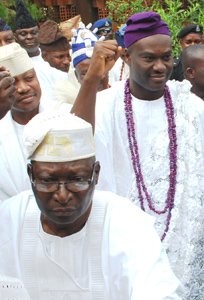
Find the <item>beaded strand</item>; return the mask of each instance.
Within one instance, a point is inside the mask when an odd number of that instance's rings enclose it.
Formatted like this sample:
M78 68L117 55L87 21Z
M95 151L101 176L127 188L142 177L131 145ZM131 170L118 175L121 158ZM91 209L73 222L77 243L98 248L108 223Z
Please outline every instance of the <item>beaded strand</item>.
M122 66L121 67L120 74L119 81L122 81L123 77L123 73L125 65L125 63L126 62L122 61Z
M169 186L165 203L165 207L160 210L155 207L145 184L141 168L140 160L137 141L136 139L134 119L132 105L132 97L130 91L129 84L129 80L127 80L125 86L125 95L124 99L128 138L131 157L133 167L136 178L136 183L141 209L145 210L143 193L144 194L149 208L151 210L155 213L159 215L167 213L165 228L164 232L161 238L162 242L163 241L169 229L171 218L171 212L174 206L174 202L176 187L177 163L177 144L176 127L174 115L174 109L171 97L169 90L167 86L165 86L164 93L164 98L168 123L169 147L169 157L170 165L169 182Z

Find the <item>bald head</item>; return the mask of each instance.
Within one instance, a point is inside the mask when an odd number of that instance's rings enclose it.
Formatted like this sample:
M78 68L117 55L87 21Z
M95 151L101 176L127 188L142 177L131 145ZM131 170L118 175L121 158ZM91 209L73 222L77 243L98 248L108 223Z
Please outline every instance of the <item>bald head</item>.
M191 91L201 98L204 99L204 44L200 44L196 45L193 45L185 48L182 53L182 65L184 73L184 77L188 80L189 80L192 86Z
M200 44L196 45L192 45L183 49L182 55L181 60L182 58L182 64L184 72L185 74L185 70L189 67L192 68L194 67L202 61L204 61L204 44Z

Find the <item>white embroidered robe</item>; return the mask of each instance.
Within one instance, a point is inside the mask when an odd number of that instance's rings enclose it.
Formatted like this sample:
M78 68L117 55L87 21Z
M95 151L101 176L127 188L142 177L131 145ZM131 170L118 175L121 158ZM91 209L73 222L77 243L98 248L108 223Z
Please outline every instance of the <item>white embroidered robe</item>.
M140 210L125 199L108 192L95 191L91 213L87 222L83 229L75 234L62 238L49 235L44 232L40 223L40 212L31 191L27 191L4 202L0 207L0 225L1 229L0 250L0 272L10 276L16 276L24 282L32 300L63 300L67 299L82 300L125 300L176 300L180 299L175 292L178 286L178 281L172 272L166 255L162 248L161 243L153 225L154 219Z
M204 101L189 92L190 88L188 83L180 83L173 81L168 81L173 103L176 126L178 150L177 157L178 172L175 199L169 230L165 239L164 244L167 251L174 271L181 280L186 290L183 300L201 300L204 294L204 275L203 271L204 259L204 205ZM136 205L140 206L136 184L136 179L133 169L128 141L126 121L124 109L124 82L118 82L110 89L98 93L96 116L96 140L100 140L96 147L96 155L101 164L101 174L99 181L100 188L114 191L120 195L130 198ZM133 97L132 103L134 114L135 128L139 151L141 167L145 183L154 203L155 207L160 209L164 208L169 184L169 148L168 125L163 97L157 100L151 101L140 100ZM158 215L152 212L146 202L145 210L156 217L156 227L160 237L164 233L166 221L166 215Z

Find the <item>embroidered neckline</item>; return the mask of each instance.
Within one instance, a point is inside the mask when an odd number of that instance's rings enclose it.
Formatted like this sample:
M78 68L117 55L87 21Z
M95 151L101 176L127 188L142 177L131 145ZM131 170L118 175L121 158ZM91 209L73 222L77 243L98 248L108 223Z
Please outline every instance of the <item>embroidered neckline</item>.
M135 127L133 111L132 106L132 97L129 86L129 80L127 80L125 85L124 100L124 106L126 119L128 139L131 158L132 164L136 179L136 185L138 192L139 200L141 209L145 211L145 200L150 210L159 215L167 213L165 228L161 238L162 242L163 241L169 229L171 218L171 212L174 206L175 193L176 189L177 165L177 144L176 127L174 113L174 109L171 97L169 90L167 86L165 86L164 93L164 98L167 118L168 124L169 146L169 185L166 198L165 205L163 209L157 209L154 204L149 193L145 183L141 167L138 145L135 132Z

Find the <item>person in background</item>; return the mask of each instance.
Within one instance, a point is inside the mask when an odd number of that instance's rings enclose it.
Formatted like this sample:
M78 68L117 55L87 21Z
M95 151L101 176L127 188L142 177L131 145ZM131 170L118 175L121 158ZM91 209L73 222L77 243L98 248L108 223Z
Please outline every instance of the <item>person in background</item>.
M4 67L0 65L0 119L2 119L8 111L10 108L10 98L12 98L15 90L14 81L13 77L10 75L9 70L8 70ZM2 19L0 17L0 47L10 43L14 42L14 36L10 26Z
M41 96L41 91L37 76L33 67L33 63L25 49L16 43L11 43L0 48L0 62L4 67L8 69L14 81L15 87L14 97L10 101L10 109L6 115L0 121L0 127L5 129L0 131L0 166L1 172L5 175L0 177L0 202L29 188L29 179L26 172L26 169L22 167L26 161L25 152L22 140L22 137L24 126L33 116L39 112L39 108Z
M30 57L40 56L39 42L38 39L39 29L37 21L35 21L25 6L23 0L16 0L16 12L14 26L13 30L16 41L20 44L22 48L26 49Z
M181 30L178 35L178 37L182 50L191 45L197 44L201 44L203 41L203 27L197 24L190 24L181 29ZM180 57L175 60L174 65L173 71L171 76L170 79L174 79L180 81L181 81L184 79L184 75L181 62L181 59L182 51Z
M76 77L80 84L82 84L82 83L91 63L91 59L95 42L98 41L98 37L90 30L89 29L84 27L85 28L80 28L76 30L74 35L71 41L72 55L72 60L73 66L75 69L75 73ZM98 92L104 89L109 88L109 82L108 84L109 78L108 73L101 78L98 88Z
M103 36L106 40L114 38L113 37L112 21L110 19L106 18L103 18L98 20L92 25L91 29L98 37L99 38Z
M39 28L37 22L33 18L24 4L22 0L16 0L16 14L14 28L14 32L17 44L18 43L27 51L33 62L36 73L41 86L42 94L44 99L46 99L48 105L52 105L49 99L53 99L53 93L56 99L56 90L58 94L59 93L64 94L64 98L69 99L68 90L64 91L61 90L61 84L66 85L69 87L72 85L71 89L74 90L75 89L77 93L80 86L75 78L74 71L70 69L70 72L63 72L55 68L50 66L50 64L43 59L41 53L39 46Z
M52 20L46 20L40 27L38 39L39 40L42 57L44 61L48 62L52 72L54 68L54 75L56 73L56 78L61 78L57 80L57 84L55 84L55 88L53 89L53 93L62 99L70 99L69 93L73 94L78 92L80 86L76 78L74 70L71 65L70 47L70 43L62 31L57 23Z
M17 276L21 278L32 300L72 299L143 300L153 299L158 300L181 300L176 292L179 287L179 282L172 272L166 255L154 227L154 219L136 207L127 199L118 196L112 193L95 190L101 167L95 157L93 132L90 124L79 118L62 110L54 113L45 112L37 114L25 127L24 135L27 157L30 161L27 166L32 189L5 201L0 207L0 225L1 229L0 256L0 271L10 276Z
M4 20L0 18L0 47L11 43L15 41L15 38L13 32L11 28Z
M182 53L181 59L182 67L184 72L184 76L191 84L191 92L198 96L199 97L203 100L204 100L204 44L199 44L197 45L192 45L184 49Z
M120 56L111 70L110 69L109 76L109 81L111 85L116 81L127 80L129 77L129 67L125 60L126 60L125 51L126 51L124 43L124 33L126 28L126 24L123 24L115 33L115 38L119 46L121 46L122 50L122 52Z
M51 20L47 20L42 24L40 26L38 39L40 44L40 47L43 59L46 61L53 67L64 72L68 73L69 71L71 59L70 52L70 47L69 42L62 32L59 28L59 26L55 21Z

